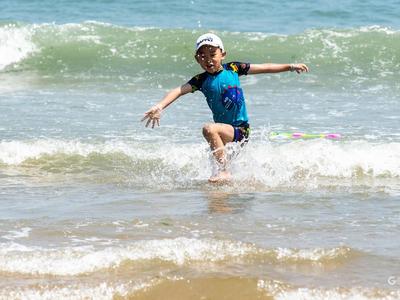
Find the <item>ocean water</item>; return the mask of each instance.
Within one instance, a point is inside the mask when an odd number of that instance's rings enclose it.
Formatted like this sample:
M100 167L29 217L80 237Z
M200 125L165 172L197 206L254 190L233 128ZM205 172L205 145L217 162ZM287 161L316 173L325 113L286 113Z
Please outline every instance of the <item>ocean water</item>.
M5 1L0 1L0 299L400 299L400 17L399 1L248 1L237 3L222 1ZM140 121L144 112L170 89L186 82L201 70L194 60L194 42L199 35L210 30L221 36L228 52L227 61L291 63L304 62L310 67L310 73L300 75L292 73L241 76L252 127L251 140L231 163L233 182L223 185L212 185L207 182L213 168L210 151L201 133L202 124L212 121L211 114L201 93L186 95L164 111L159 129L146 128ZM315 139L307 140L269 139L269 132L341 133L340 140ZM237 145L229 145L227 151L238 151Z

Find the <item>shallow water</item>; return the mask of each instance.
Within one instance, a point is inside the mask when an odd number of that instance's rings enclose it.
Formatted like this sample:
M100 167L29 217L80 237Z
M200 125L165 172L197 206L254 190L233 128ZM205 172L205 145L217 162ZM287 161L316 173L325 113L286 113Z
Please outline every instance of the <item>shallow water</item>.
M393 1L388 3L347 1L338 8L319 2L283 3L279 6L256 1L238 5L235 23L227 14L216 20L194 1L187 3L185 14L176 14L176 8L184 9L179 1L165 1L155 6L151 3L64 1L42 7L38 1L6 1L0 19L0 299L400 299L400 218L400 194L399 71L400 67L398 5ZM291 73L242 77L252 130L250 142L242 149L231 144L226 151L239 153L231 165L234 181L225 185L210 185L207 180L214 169L208 148L201 135L202 124L211 121L211 115L202 94L187 95L164 112L159 129L146 129L140 121L144 112L170 89L187 81L201 70L193 60L193 41L208 29L214 29L223 39L228 52L227 61L266 62L306 62L312 71L299 76ZM341 133L340 140L303 140L269 139L270 132ZM221 9L230 3L207 3L208 10Z

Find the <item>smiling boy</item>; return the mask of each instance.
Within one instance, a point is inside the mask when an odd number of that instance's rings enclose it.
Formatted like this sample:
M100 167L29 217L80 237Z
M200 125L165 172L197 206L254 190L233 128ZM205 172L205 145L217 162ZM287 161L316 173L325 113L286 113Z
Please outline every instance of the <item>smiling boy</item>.
M209 144L218 165L218 173L214 176L210 176L209 182L222 182L230 179L231 175L227 167L227 160L225 154L224 147L227 143L234 142L239 142L243 143L247 142L250 132L244 94L240 86L239 76L251 74L270 73L276 73L288 71L296 71L297 73L308 72L308 67L304 64L253 64L237 62L231 62L226 64L222 64L226 54L222 41L219 37L211 33L207 33L197 38L195 58L205 72L197 75L181 86L174 89L167 93L161 101L146 112L142 121L147 119L146 128L152 122L152 128L159 124L162 110L164 109L181 96L198 90L203 93L213 114L214 123L205 124L203 128L203 135Z

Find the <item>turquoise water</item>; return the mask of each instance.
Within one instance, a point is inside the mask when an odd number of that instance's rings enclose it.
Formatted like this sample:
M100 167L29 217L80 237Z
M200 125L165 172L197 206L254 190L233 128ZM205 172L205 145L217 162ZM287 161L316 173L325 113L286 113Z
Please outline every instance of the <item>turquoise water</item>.
M155 294L176 292L170 299L367 299L399 299L400 167L399 97L400 91L400 6L397 2L357 1L280 2L250 1L239 3L192 0L184 3L180 1L1 1L0 18L0 299L111 299L116 296L134 299L157 299ZM312 72L306 74L281 73L242 77L252 130L251 140L232 163L233 183L216 187L207 183L213 167L208 147L201 134L203 124L212 120L203 95L197 93L183 97L163 113L160 129L146 129L140 121L143 113L170 89L186 82L201 70L192 57L197 36L212 29L222 38L228 53L227 61L292 63L305 62ZM341 133L341 140L269 140L269 131ZM242 288L243 295L233 292L234 285ZM233 144L226 151L237 150Z
M398 29L400 24L399 20L400 10L397 0L392 0L383 2L375 1L359 1L355 0L347 1L342 0L333 2L325 0L315 1L267 1L235 2L223 0L219 1L201 1L197 0L181 1L177 0L159 1L84 1L57 1L57 5L52 1L17 1L2 1L2 20L11 21L21 21L29 23L80 23L88 20L92 20L130 27L134 26L149 27L198 29L199 28L240 32L297 33L312 28L350 28L373 25L379 25Z

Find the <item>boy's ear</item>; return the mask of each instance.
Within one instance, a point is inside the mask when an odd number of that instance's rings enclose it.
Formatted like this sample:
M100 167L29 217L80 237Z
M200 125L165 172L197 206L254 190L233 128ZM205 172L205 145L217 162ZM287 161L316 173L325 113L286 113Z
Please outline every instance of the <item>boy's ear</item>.
M225 58L227 54L226 51L224 52L222 52L222 59L226 59Z

